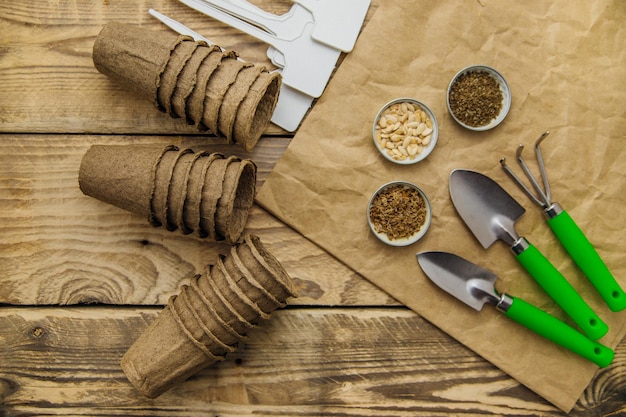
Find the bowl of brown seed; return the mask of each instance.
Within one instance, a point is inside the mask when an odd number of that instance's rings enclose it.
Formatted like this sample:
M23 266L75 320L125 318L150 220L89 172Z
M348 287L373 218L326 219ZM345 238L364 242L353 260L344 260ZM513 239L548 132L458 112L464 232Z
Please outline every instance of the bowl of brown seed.
M372 131L375 146L382 155L390 161L400 164L413 164L423 160L431 153L437 143L438 135L438 125L437 120L430 108L418 100L404 97L392 100L381 107L374 120Z
M415 243L425 235L431 223L432 213L429 200L424 192L415 184L405 181L392 181L381 186L375 191L370 199L367 209L367 220L372 233L381 241L392 246L405 246Z
M457 123L470 130L477 131L483 131L491 129L497 126L504 120L508 113L511 105L511 92L507 81L498 71L491 67L483 65L473 65L460 70L452 79L447 89L447 106L450 114Z

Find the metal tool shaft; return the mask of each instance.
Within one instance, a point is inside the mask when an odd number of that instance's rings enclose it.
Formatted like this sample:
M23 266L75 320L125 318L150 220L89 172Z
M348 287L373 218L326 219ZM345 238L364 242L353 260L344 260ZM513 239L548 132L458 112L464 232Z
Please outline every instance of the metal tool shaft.
M549 135L550 131L545 131L536 141L534 147L542 181L543 188L532 173L526 162L522 156L524 146L520 144L516 153L516 157L521 167L531 184L535 192L531 191L506 163L504 156L500 161L501 166L505 171L533 202L547 210L552 205L551 196L551 191L540 147L541 142Z

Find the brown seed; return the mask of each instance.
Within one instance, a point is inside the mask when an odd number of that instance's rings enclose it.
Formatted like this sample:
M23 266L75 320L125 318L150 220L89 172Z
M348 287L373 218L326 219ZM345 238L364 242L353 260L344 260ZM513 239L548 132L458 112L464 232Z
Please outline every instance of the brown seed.
M400 239L409 237L419 231L426 221L427 213L426 204L424 200L417 190L400 185L393 185L383 190L375 196L370 207L369 216L374 228L377 232L386 234L390 240Z

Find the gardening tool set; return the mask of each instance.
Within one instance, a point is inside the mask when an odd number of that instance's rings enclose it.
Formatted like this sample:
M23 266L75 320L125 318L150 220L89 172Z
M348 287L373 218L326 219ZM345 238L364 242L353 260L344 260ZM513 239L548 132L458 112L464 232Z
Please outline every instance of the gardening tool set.
M417 253L417 260L424 273L438 286L476 310L481 310L485 303L492 304L510 318L540 335L602 367L606 367L613 361L614 352L597 341L609 332L608 327L560 272L532 243L517 233L515 223L525 213L525 209L493 179L475 171L456 169L451 172L449 188L452 202L457 212L470 230L485 249L498 240L505 242L519 262L540 286L577 325L577 329L521 299L496 291L494 287L497 275L452 253L434 251ZM517 148L517 159L536 193L531 191L506 163L505 157L499 160L503 169L533 202L542 207L549 225L569 255L588 278L611 310L617 312L626 309L626 295L608 269L591 243L567 212L557 203L551 201L551 192L540 147L541 143L550 133L545 131L534 144L543 187L533 175L522 156L523 144Z

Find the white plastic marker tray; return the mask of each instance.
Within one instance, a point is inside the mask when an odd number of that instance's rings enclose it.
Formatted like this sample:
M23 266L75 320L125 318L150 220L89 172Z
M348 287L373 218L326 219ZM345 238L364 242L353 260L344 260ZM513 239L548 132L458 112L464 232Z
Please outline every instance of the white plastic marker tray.
M294 2L303 6L312 12L315 22L315 27L312 33L313 39L338 49L346 53L352 50L356 41L370 5L370 0L293 0Z
M302 35L303 29L306 24L315 22L311 12L298 4L294 4L288 12L282 15L276 15L265 11L245 0L203 0L206 2L242 20L259 27L274 36L286 40L292 40ZM274 65L281 68L285 66L284 57L281 52L274 47L270 45L267 52L267 55Z
M316 98L321 95L335 67L341 51L316 41L311 36L315 23L311 21L305 25L300 36L292 40L281 39L204 1L198 0L179 0L184 4L198 11L216 19L256 38L261 41L270 45L283 54L285 64L282 69L283 83L307 95Z
M346 53L351 52L358 37L370 4L370 0L293 0L294 4L289 11L282 15L277 15L267 12L245 0L204 0L204 1L265 30L277 37L286 40L294 39L298 35L302 33L302 28L309 22L315 22L315 26L311 34L312 38L317 41Z

